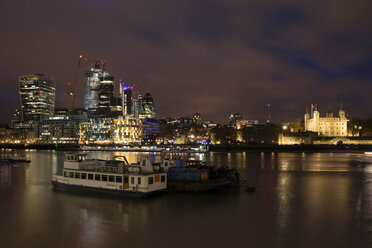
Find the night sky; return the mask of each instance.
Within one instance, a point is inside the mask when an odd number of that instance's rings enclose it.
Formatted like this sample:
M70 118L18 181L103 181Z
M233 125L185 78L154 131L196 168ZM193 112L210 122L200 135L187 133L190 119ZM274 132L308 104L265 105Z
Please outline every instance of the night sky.
M19 107L18 76L31 73L44 73L56 79L56 107L70 106L66 83L71 80L80 53L91 59L107 59L106 70L114 76L130 82L143 82L142 88L151 92L154 99L158 118L170 116L189 116L199 111L204 119L225 123L230 113L241 112L245 119L265 120L265 104L270 104L272 121L281 122L303 117L306 107L317 103L322 116L327 110L337 111L341 102L349 115L364 118L372 117L372 0L318 0L306 1L292 0L192 1L188 0L148 1L80 0L46 1L30 0L1 0L0 5L0 56L0 101L1 109L0 122L9 122L15 108ZM78 87L78 105L82 106L83 75L81 72ZM82 72L88 69L88 64L83 64Z

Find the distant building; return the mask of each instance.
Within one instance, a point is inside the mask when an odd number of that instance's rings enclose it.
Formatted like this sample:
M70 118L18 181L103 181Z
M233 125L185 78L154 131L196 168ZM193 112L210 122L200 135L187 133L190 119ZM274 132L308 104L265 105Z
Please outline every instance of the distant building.
M233 113L235 114L231 114L229 120L229 126L235 128L236 128L236 121L244 119L242 118L242 114L240 113Z
M193 124L196 125L201 125L202 121L200 113L195 113L193 116Z
M154 102L152 96L150 92L146 92L145 96L143 97L142 106L142 113L140 113L140 117L144 118L154 118L156 117L155 110Z
M306 112L304 119L304 123L305 131L309 131L319 133L317 134L321 136L336 137L343 137L347 136L347 123L348 121L345 116L345 112L341 109L339 111L339 117L333 117L333 113L328 112L325 117L321 117L316 107L312 112L311 116Z
M110 105L113 99L114 85L114 79L109 73L104 70L104 61L96 61L95 65L90 70L85 73L86 77L86 81L84 85L84 107L88 112L88 114L105 114L110 112Z
M71 111L67 108L55 108L54 115L56 117L62 117L69 116L70 112Z
M138 118L140 117L143 112L143 96L141 94L137 94L139 95L133 99L132 112L133 117Z
M104 70L101 74L100 79L99 89L98 100L98 108L97 112L100 114L109 114L111 110L110 106L115 104L114 101L114 77L113 77L106 72Z
M80 124L79 131L80 135L79 142L81 144L126 144L137 143L141 142L142 136L142 124L140 120L134 118L126 117L118 117L116 118L92 118Z
M41 121L53 116L54 112L55 100L55 84L54 80L48 77L43 74L34 74L30 75L19 76L19 91L21 103L21 114L22 122L36 122Z
M241 120L236 120L236 121L235 125L236 129L242 129L244 127L250 127L254 125L258 125L259 123L259 121L257 120L243 120L239 119Z
M313 144L314 140L318 139L317 138L317 133L311 132L299 132L291 133L285 132L287 133L280 133L278 137L278 144L281 145L306 145Z
M86 116L56 116L38 123L35 129L35 140L37 143L50 144L77 144L79 139L79 123L87 118Z
M142 120L142 138L143 142L148 143L154 143L158 134L160 133L160 126L161 122L156 119L152 118L146 118Z
M132 108L133 102L132 91L132 87L130 86L126 83L122 81L121 81L120 85L121 91L120 89L121 95L122 110L123 116L128 116L132 115Z
M11 131L10 127L6 124L0 124L0 143L9 143L11 139Z

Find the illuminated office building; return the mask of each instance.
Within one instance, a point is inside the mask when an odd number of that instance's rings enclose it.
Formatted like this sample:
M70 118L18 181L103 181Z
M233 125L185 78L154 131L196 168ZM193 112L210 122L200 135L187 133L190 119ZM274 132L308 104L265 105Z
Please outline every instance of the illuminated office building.
M201 125L201 115L199 113L195 113L193 116L193 124L196 125Z
M102 114L106 114L110 112L110 107L113 103L114 99L114 78L106 72L104 71L101 73L99 86L98 103L98 113Z
M116 118L92 118L87 121L80 124L80 134L79 143L82 144L121 144L121 145L141 142L142 138L142 122L138 119L127 117L120 117Z
M34 74L32 75L25 75L19 77L19 91L21 103L21 114L23 122L37 122L42 120L47 119L52 116L54 112L55 98L55 83L53 79L49 78L43 74Z
M132 113L133 98L132 95L132 87L125 83L126 82L121 81L120 87L121 89L121 96L122 106L123 116L130 116Z
M155 118L155 108L152 96L150 93L151 92L146 92L145 96L143 97L142 106L142 113L140 113L140 117L147 118Z
M88 112L88 114L104 114L110 112L110 104L113 99L114 85L114 78L108 73L104 69L104 61L96 61L95 65L90 70L86 72L86 81L84 85L84 107Z

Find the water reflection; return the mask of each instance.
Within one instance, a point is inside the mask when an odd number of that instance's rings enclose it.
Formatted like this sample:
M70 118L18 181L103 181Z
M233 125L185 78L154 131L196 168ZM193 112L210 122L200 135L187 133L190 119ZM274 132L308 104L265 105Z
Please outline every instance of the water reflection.
M266 170L289 171L297 171L320 172L343 172L364 170L368 172L371 170L372 160L369 156L362 154L333 153L270 153L269 153L261 153L261 168Z
M0 186L4 187L5 186L10 186L11 184L11 165L4 165L0 167Z
M190 194L180 193L164 194L142 200L55 191L51 188L50 179L52 174L61 170L65 153L49 151L21 151L33 162L0 168L0 235L2 247L48 247L52 246L77 247L119 247L124 245L138 247L159 246L163 244L177 244L177 247L228 247L237 242L248 243L254 247L360 247L372 245L372 189L371 158L363 154L335 153L279 153L263 152L229 153L189 154L187 158L204 159L211 165L227 165L237 168L244 178L257 189L255 193L248 193L239 189L223 192L211 192L203 194ZM88 152L89 157L105 159L118 155L125 155L130 162L136 162L140 157L145 156L158 163L164 156L160 153Z

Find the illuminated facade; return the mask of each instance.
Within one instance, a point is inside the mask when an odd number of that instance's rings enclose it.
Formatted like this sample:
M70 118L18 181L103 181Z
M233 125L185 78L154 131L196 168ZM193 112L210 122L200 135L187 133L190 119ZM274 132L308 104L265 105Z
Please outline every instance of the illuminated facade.
M86 116L56 116L58 117L53 117L49 119L38 123L35 129L35 140L37 143L48 144L77 144L79 139L79 123L85 119L86 119Z
M80 124L80 133L79 144L126 144L137 143L141 142L142 138L142 122L138 119L126 117L120 117L116 118L92 118L87 121Z
M143 142L146 143L154 143L157 136L160 132L160 121L157 120L152 118L146 118L142 120L142 134Z
M132 95L132 87L127 84L126 83L121 81L120 85L121 91L121 100L122 106L123 116L130 116L132 113L133 98Z
M143 99L142 106L143 111L142 112L140 116L142 117L155 118L155 108L152 96L150 93L151 92L147 92L144 97Z
M38 122L53 116L54 112L55 100L55 83L53 79L49 78L43 74L34 74L32 75L25 75L19 77L19 91L21 103L21 116L23 122Z
M308 144L306 145L313 144L313 143L317 138L317 134L313 132L299 132L295 133L280 133L278 137L278 144L281 145L301 145Z
M193 116L193 124L196 125L201 125L201 120L202 122L201 115L199 113L195 113Z
M341 109L339 111L339 117L333 117L333 113L327 113L325 117L321 117L316 107L312 113L312 117L306 112L304 119L304 123L305 131L310 131L318 133L318 135L322 136L335 137L343 137L347 136L347 123L348 121L345 116L345 112Z
M259 124L258 120L236 120L235 125L237 130L238 129L242 129L244 127L250 127L254 125L258 125Z
M139 94L138 97L133 99L132 112L132 113L135 118L139 118L143 112L143 98L141 94Z
M236 121L241 120L242 118L242 114L240 113L233 113L235 114L231 114L229 120L229 125L234 128L236 128Z
M86 73L86 81L84 85L84 107L88 112L89 114L104 113L108 113L110 110L110 104L113 99L114 83L114 78L108 73L104 70L104 61L96 61L95 65Z
M105 71L101 73L100 80L99 88L98 101L98 113L104 114L110 112L110 107L113 103L114 97L114 78L106 72Z

